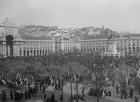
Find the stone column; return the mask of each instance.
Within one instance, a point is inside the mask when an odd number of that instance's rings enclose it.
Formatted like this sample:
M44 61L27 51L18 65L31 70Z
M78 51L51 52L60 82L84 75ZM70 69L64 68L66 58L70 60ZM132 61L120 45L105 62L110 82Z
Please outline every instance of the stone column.
M3 53L4 57L7 57L6 52L6 42L3 42Z
M24 47L23 52L23 56L26 56L26 51Z
M27 53L26 49L24 49L24 51L26 53L24 53L26 57Z
M38 56L38 49L36 49L36 56Z

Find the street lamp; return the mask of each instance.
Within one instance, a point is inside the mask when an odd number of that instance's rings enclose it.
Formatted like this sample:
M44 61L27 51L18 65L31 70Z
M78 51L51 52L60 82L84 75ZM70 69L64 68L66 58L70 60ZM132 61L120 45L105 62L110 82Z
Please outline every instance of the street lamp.
M62 102L63 100L63 90L64 82L62 78L62 86L61 84L62 92Z
M71 102L72 102L72 69L71 69L71 53L70 53L70 56L69 56L70 57L70 83L71 83ZM71 51L70 51L71 52Z
M76 102L78 102L78 76L76 79L76 85L77 93Z
M72 97L73 99L72 94L72 74L71 61L71 54L72 50L71 52L72 49L70 49L70 53L68 54L68 58L70 58L70 68L69 72L70 74L70 78L71 90L71 102L72 102Z

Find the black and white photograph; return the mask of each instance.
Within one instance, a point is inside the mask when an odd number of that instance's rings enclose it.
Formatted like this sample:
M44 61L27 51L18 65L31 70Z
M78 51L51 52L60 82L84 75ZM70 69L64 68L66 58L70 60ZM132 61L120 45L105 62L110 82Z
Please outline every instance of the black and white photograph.
M140 102L140 0L0 0L0 102Z

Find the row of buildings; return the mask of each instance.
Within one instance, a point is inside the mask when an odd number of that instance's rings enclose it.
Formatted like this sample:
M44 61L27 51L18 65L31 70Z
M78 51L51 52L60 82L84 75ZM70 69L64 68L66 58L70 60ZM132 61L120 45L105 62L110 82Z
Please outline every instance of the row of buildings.
M117 36L119 37L111 38L112 39L105 38L95 39L81 40L80 42L81 50L86 51L94 50L95 51L99 51L105 55L118 55L116 56L120 55L119 56L123 55L121 56L130 55L139 55L140 53L140 35L138 34L130 34L132 35Z
M80 40L82 39L75 40L65 37L62 36L58 38L49 37L51 38L35 39L23 39L15 38L13 41L13 56L35 56L44 55L55 52L56 51L63 51L67 53L67 52L72 51L75 49L77 49L82 52L88 53L91 51L99 52L104 55L111 55L115 56L128 55L139 55L140 53L140 37L127 37L108 39L109 38L95 39ZM1 56L10 56L10 45L9 47L6 43L6 38L2 37L0 39L0 52ZM137 36L139 36L138 34Z
M114 37L107 37L109 36L104 37L102 36L97 38L96 36L92 36L86 39L80 39L80 37L77 37L77 39L73 39L69 37L62 34L61 36L57 37L37 37L33 39L23 39L18 32L18 27L12 25L6 24L0 24L0 55L1 57L14 56L39 56L46 55L50 53L52 53L56 51L63 51L67 53L67 52L72 51L75 49L77 49L82 52L87 53L88 53L91 51L99 52L104 55L112 56L131 55L139 55L140 53L140 35L136 34L123 35L123 36L118 35ZM8 43L9 37L10 36L14 38L10 41L14 43Z

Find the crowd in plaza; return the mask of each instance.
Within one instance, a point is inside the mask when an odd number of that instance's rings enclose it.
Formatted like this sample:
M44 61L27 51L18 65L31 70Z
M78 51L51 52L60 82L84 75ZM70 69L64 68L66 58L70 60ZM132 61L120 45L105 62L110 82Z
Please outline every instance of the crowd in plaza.
M113 76L114 74L112 70L119 69L120 65L123 63L134 68L131 70L138 70L140 57L138 56L103 56L96 53L91 52L87 53L77 52L79 51L74 51L72 52L67 53L61 52L56 52L45 56L35 57L26 57L22 60L27 61L31 63L40 63L45 66L49 67L52 64L58 64L60 65L65 64L68 62L77 62L86 67L90 71L86 72L79 73L65 72L48 72L47 76L42 76L37 79L32 80L30 79L23 79L20 77L10 80L5 78L1 78L0 81L0 85L8 87L10 91L6 92L3 88L2 93L2 101L5 101L7 98L6 94L9 94L11 99L12 100L16 100L17 102L29 99L32 97L34 97L38 94L38 90L42 90L42 93L45 93L44 98L46 97L45 90L50 84L51 86L56 88L54 89L62 92L64 84L68 82L76 83L78 78L78 83L82 83L86 82L90 83L95 79L96 79L93 84L94 87L90 89L89 94L89 95L99 97L109 96L113 95L112 91L108 90L105 85L104 83L106 82L105 78L108 77L107 83L110 80L113 87L116 87L116 94L120 94L120 98L125 98L125 99L129 96L130 98L134 97L133 93L136 88L134 82L134 78L136 78L136 71L133 73L129 73L135 75L131 77L128 83L126 80L127 79L125 75L121 77L118 84L116 84L112 81L114 81ZM45 100L54 100L54 94L52 94L52 97ZM105 71L108 70L107 76L104 75L104 71ZM93 78L92 73L95 73L95 78ZM64 100L62 96L60 96L60 100ZM85 91L84 87L82 92L84 97L84 89ZM139 98L135 97L137 101L137 99ZM33 77L35 77L34 74ZM130 90L129 91L129 92L126 91ZM108 73L111 72L113 73Z
M8 84L10 83L3 83L4 81L0 84L2 86L2 90L1 97L2 102L5 102L9 97L11 100L15 100L17 102L23 102L24 100L28 100L32 98L33 97L35 97L40 93L38 92L45 93L45 91L46 87L50 84L48 82L46 85L46 81L44 84L44 81L35 82L34 84L28 84L26 83L22 84L22 88L17 86L13 87L15 88L8 87L9 86ZM6 89L8 88L8 90ZM52 97L51 99L53 99ZM51 102L53 102L52 100Z

